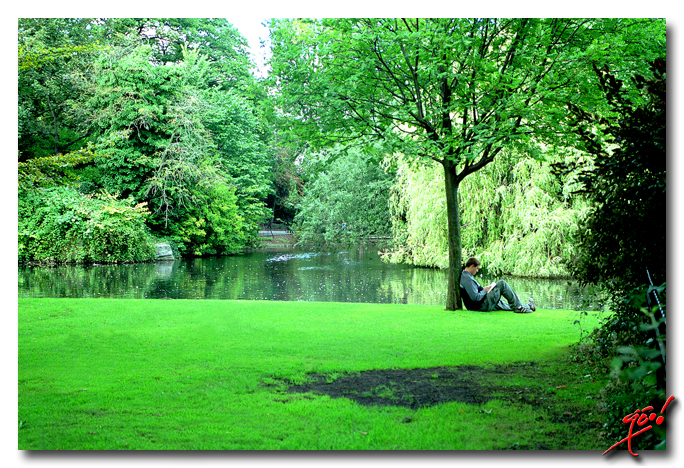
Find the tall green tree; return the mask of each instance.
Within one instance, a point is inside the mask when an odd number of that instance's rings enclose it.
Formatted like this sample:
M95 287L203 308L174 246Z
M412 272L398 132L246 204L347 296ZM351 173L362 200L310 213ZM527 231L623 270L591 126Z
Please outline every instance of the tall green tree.
M207 105L202 118L203 124L210 133L216 149L217 159L222 172L228 176L236 190L239 211L244 221L250 242L256 242L258 235L258 225L266 220L271 214L264 201L273 193L272 172L275 158L265 136L265 124L261 119L257 110L250 100L243 97L235 90L223 90L216 88L210 88L203 94Z
M461 225L458 201L459 187L464 178L490 164L505 146L523 149L532 155L539 155L536 142L543 139L554 141L558 137L566 103L586 99L584 91L594 88L586 64L593 59L606 60L611 39L622 27L619 21L576 19L441 19L329 19L321 21L275 20L271 23L272 61L272 79L279 92L282 111L291 117L291 126L310 142L341 141L366 137L382 140L388 149L419 159L432 159L443 167L447 210L449 262L446 308L453 311L461 306L457 281L461 263Z
M196 51L187 51L183 61L159 66L149 59L154 52L150 45L141 45L135 42L111 49L111 53L102 57L96 69L98 85L88 103L92 112L92 124L102 136L119 131L128 131L129 138L112 150L109 157L97 160L94 171L87 175L92 190L100 186L109 191L149 202L152 213L149 222L158 235L169 236L178 242L181 252L197 255L232 252L256 235L257 225L265 216L261 194L269 189L264 174L268 172L261 145L255 131L250 107L232 90L218 90L207 85L214 71L207 60ZM234 239L227 245L215 244L210 240L229 239L229 235L220 233L234 232Z

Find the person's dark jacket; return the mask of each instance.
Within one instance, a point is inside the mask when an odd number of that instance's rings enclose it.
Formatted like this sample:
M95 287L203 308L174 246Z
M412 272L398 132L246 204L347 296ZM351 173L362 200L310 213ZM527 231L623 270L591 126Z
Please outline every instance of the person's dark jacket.
M466 309L473 311L479 311L483 306L487 292L475 279L469 272L462 270L459 284L461 291L461 296L466 307Z

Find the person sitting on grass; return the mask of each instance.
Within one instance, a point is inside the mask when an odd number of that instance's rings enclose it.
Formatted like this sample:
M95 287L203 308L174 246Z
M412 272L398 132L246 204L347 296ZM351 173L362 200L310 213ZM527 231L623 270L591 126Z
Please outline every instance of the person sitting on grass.
M475 311L512 310L516 313L530 313L536 309L534 302L531 297L527 305L523 305L517 295L506 281L500 280L486 287L482 287L475 279L475 276L479 271L481 263L477 258L472 257L467 260L464 270L462 270L459 283L461 291L461 296L465 306L468 310ZM508 305L501 299L501 295L507 300Z

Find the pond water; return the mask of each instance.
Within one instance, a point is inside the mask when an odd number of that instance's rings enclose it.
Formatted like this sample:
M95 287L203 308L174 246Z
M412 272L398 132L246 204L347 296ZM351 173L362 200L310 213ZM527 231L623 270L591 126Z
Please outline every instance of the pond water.
M235 256L175 260L168 262L122 265L59 266L52 267L18 266L18 297L120 298L189 299L222 299L386 303L444 305L447 279L447 271L384 263L374 247L356 247L346 251L321 252L289 248L275 250L258 250ZM566 280L551 280L499 277L508 281L525 303L531 295L539 308L582 310L600 310L603 306L590 292ZM494 278L485 277L480 279L485 285Z

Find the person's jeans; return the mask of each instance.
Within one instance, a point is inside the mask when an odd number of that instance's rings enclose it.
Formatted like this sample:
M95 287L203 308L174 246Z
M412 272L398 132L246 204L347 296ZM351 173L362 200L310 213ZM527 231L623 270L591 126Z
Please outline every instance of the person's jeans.
M504 280L499 280L493 289L485 296L485 300L480 311L506 310L508 311L517 309L522 307L522 303L509 284ZM500 298L503 296L509 304L507 304Z

